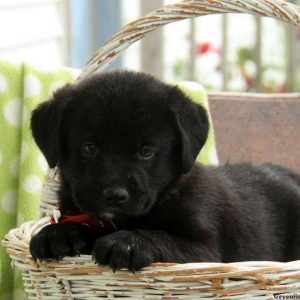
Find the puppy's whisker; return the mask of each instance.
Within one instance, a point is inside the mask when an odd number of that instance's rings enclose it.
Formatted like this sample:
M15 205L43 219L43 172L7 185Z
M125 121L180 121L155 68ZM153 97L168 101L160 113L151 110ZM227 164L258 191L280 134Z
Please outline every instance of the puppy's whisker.
M117 230L117 226L115 224L111 219L110 222L114 229Z

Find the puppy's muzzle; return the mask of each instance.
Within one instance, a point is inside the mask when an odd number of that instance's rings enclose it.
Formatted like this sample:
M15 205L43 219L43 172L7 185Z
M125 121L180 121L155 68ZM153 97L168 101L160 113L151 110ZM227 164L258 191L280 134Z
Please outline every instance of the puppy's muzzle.
M118 187L109 187L103 190L102 194L102 198L108 203L124 203L128 201L129 199L129 194L126 188L117 186Z

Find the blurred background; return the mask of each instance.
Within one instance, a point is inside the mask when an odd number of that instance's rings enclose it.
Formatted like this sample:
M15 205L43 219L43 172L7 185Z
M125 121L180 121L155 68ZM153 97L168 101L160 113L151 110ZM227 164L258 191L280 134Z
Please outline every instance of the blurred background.
M183 21L169 25L132 46L112 65L110 69L123 68L145 71L167 80L195 80L200 82L209 90L275 92L300 91L300 59L299 52L300 30L287 24L270 19L238 14L209 16ZM155 8L179 1L159 0L47 0L0 0L0 58L15 61L26 61L43 68L62 66L81 68L94 52L113 34L130 21L145 14Z

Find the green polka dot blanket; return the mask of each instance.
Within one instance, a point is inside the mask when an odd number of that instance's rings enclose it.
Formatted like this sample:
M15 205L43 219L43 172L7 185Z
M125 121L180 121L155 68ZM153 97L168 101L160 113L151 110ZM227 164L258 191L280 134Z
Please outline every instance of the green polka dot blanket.
M66 69L52 72L40 71L26 64L22 64L16 65L0 61L0 240L2 240L6 232L10 229L19 225L25 221L39 218L39 204L43 179L48 167L46 161L35 145L29 129L30 125L30 117L32 109L39 103L48 98L52 91L63 85L67 82L72 82L75 78L75 72ZM0 245L0 267L1 271L0 284L0 300L7 300L11 299L20 300L24 298L21 283L18 274L14 274L9 258L4 249Z
M48 99L53 91L67 82L73 82L78 72L68 69L48 72L39 70L27 64L16 65L0 61L0 241L8 231L26 221L39 218L39 206L43 181L48 167L47 162L34 143L30 130L30 119L31 111L42 101ZM13 270L4 248L0 245L0 300L20 300L25 299L19 274ZM182 82L177 85L194 101L201 104L208 109L207 95L201 85L193 82ZM212 125L207 142L197 159L206 164L217 164L217 156Z

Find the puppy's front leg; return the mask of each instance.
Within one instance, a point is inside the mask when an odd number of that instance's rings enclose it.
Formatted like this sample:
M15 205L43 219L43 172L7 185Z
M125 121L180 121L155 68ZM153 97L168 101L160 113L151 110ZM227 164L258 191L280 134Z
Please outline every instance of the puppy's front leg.
M74 256L82 254L90 254L95 241L99 235L89 229L87 226L76 223L68 222L60 224L51 224L46 226L38 233L32 237L30 244L30 251L33 258L41 260L50 259L60 259L66 256Z
M138 270L155 262L176 262L180 263L205 261L208 262L217 262L221 261L220 254L218 248L212 241L205 243L198 241L193 241L179 237L172 236L165 232L156 230L135 230L133 231L121 230L98 239L95 244L93 250L94 261L100 265L109 265L115 271L119 269L126 268L133 272Z

